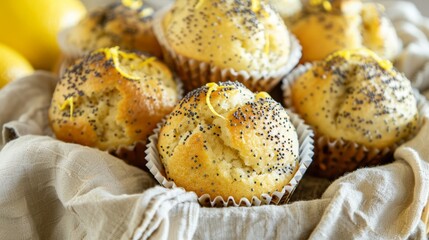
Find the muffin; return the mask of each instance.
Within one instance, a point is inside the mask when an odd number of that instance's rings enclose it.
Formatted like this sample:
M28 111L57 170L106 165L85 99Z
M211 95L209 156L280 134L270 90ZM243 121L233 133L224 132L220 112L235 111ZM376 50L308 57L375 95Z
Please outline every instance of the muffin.
M315 158L311 171L319 176L335 178L359 167L383 163L388 155L403 141L413 136L419 125L419 116L418 105L409 80L402 74L397 71L388 60L383 60L374 53L365 49L347 50L335 52L323 61L298 67L296 71L284 81L285 104L293 108L314 130L316 134Z
M298 19L294 19L290 26L291 31L295 34L303 48L303 55L301 62L315 61L322 60L330 54L336 51L344 49L368 48L376 53L382 58L390 60L394 60L402 48L402 44L391 22L384 14L384 9L381 4L371 3L363 3L358 0L311 0L305 2L303 10Z
M59 36L59 44L64 55L64 60L67 61L65 67L71 64L77 58L96 49L110 47L118 46L122 49L143 51L147 52L160 58L162 55L161 50L152 29L152 23L154 10L143 3L143 1L136 0L132 1L128 0L124 0L121 2L113 3L104 7L91 12L75 26L64 31Z
M220 205L243 204L243 198L247 203L278 203L284 201L293 190L311 160L311 134L295 116L290 116L281 105L275 101L265 92L255 94L237 82L221 82L218 84L210 83L187 94L166 119L157 136L157 144L151 149L156 151L152 157L148 154L148 161L161 162L163 167L153 172L155 176L164 186L169 185L162 181L166 178L177 186L196 193L202 203L217 205L211 200L217 198L222 200ZM159 179L157 175L161 171L165 178ZM304 141L310 141L304 147Z
M169 69L154 57L150 57L136 52L121 51L118 47L96 50L78 60L75 64L69 67L56 86L49 111L50 124L57 138L61 140L109 151L122 158L132 165L141 167L145 165L143 154L147 139L159 121L166 115L171 112L178 100L179 96L177 86Z
M165 9L157 14L154 21L154 30L163 50L164 57L168 63L174 67L181 77L187 90L198 88L208 82L214 82L232 80L238 80L252 90L262 90L267 91L273 88L298 62L300 55L300 46L288 31L281 18L265 1L252 1L218 0L214 1L196 0L177 0L173 6Z

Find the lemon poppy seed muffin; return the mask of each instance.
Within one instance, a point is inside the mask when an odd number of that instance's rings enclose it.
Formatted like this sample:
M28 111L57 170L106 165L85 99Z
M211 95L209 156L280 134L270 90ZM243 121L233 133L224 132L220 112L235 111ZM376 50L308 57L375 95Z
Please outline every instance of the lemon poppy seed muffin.
M80 144L104 150L116 150L122 147L132 147L138 142L144 146L148 137L156 125L164 116L170 112L178 101L177 87L172 74L166 66L155 58L133 52L121 51L118 47L96 50L79 60L68 68L56 87L49 111L50 124L57 138L64 141ZM132 164L140 166L145 164L137 162Z
M178 186L196 192L198 196L209 194L212 198L219 196L226 200L231 195L237 203L241 198L252 199L253 196L259 197L263 194L271 194L276 191L281 191L291 180L298 168L299 152L299 144L296 130L284 108L265 93L255 94L237 82L223 82L218 85L213 83L195 90L187 94L168 117L160 131L157 148L168 179L172 181Z
M344 49L353 49L365 47L375 52L381 57L392 61L400 52L402 45L390 21L384 14L384 9L381 4L371 3L363 3L359 0L310 0L305 2L303 10L298 19L293 19L293 23L289 24L291 30L299 40L303 48L303 55L301 62L322 60L330 54L336 51Z
M154 10L139 0L124 0L121 2L113 3L104 7L95 10L91 12L75 26L68 30L60 34L59 42L62 50L66 55L77 57L94 50L101 48L118 46L123 49L144 51L161 58L161 50L152 29L152 23Z
M159 25L154 24L155 32L163 48L165 57L177 70L188 89L193 89L210 82L236 80L241 82L253 90L269 90L285 75L296 65L300 56L300 47L296 40L292 42L292 38L282 19L271 7L266 1L252 0L217 0L213 1L203 0L177 0L172 7L159 15Z
M184 56L206 62L210 62L219 67L226 68L232 68L238 71L242 70L249 71L276 70L286 63L289 57L289 33L282 20L265 1L241 1L227 0L223 1L193 0L178 0L163 20L167 41L176 52Z
M395 69L389 61L383 60L373 53L367 50L362 49L354 51L340 51L333 54L324 61L315 63L309 70L296 79L292 87L292 101L296 111L302 115L306 122L315 128L316 132L332 138L349 140L370 147L385 148L409 136L416 131L419 116L415 97L409 80Z
M376 165L389 162L394 151L401 143L414 135L421 124L420 112L421 103L418 103L409 80L395 69L390 61L381 59L372 51L365 49L344 50L333 53L323 61L299 66L284 82L285 103L296 111L314 130L316 135L315 144L315 157L309 172L322 177L336 178L347 172L352 171L360 167Z

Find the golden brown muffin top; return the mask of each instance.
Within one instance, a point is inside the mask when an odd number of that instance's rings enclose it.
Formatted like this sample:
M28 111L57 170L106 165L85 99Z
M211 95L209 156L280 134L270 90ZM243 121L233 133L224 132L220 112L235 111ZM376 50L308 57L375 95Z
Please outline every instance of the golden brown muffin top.
M368 48L375 52L382 57L387 59L392 60L398 55L402 47L402 44L390 20L385 16L384 7L380 4L368 2L363 2L359 0L309 0L304 2L304 7L299 17L289 19L292 32L296 35L303 47L303 55L302 62L322 60L331 53L343 49Z
M264 193L271 194L275 191L281 191L294 175L298 165L298 139L296 131L287 113L282 106L265 93L254 94L238 82L225 82L218 85L213 83L190 92L173 111L168 117L159 134L158 148L161 158L166 170L167 177L178 185L190 191L194 191L200 196L206 193L212 197L221 196L226 200L228 196L233 196L237 203L242 196L250 199L254 196L259 197Z
M60 44L63 50L72 54L83 54L100 48L107 47L119 46L124 49L146 51L158 57L161 57L161 50L152 29L152 23L154 10L139 0L122 0L122 2L113 3L104 7L95 10L91 12L74 27L64 33L64 40L60 37Z
M49 112L50 123L58 139L98 148L104 150L131 145L137 141L145 141L159 121L172 110L178 99L176 84L171 73L167 67L155 58L133 52L122 51L116 47L95 51L80 59L72 66L68 68L56 87Z
M264 71L277 70L286 64L289 58L290 50L290 44L289 33L281 18L269 5L266 1L252 0L212 0L178 0L164 18L163 23L166 38L174 51L186 57L209 63L222 68L231 68L235 70L256 71L260 72Z
M345 50L334 53L323 61L317 62L307 71L297 78L292 87L292 102L297 111L310 125L314 127L317 133L336 139L344 139L371 147L388 147L402 139L407 138L416 131L419 116L416 102L410 82L407 78L393 67L391 62L382 59L372 52L364 49Z

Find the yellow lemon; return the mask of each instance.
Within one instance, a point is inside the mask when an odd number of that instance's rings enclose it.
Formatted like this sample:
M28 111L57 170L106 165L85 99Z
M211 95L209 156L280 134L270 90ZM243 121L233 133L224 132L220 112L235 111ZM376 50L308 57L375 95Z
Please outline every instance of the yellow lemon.
M7 46L0 44L0 89L5 85L11 81L16 79L30 74L33 72L33 68L27 60L21 55L17 52Z
M85 8L79 0L8 0L2 1L0 9L0 42L6 44L22 54L35 68L51 70L60 53L57 41L57 35L60 30L64 28L75 24L83 17L86 12Z

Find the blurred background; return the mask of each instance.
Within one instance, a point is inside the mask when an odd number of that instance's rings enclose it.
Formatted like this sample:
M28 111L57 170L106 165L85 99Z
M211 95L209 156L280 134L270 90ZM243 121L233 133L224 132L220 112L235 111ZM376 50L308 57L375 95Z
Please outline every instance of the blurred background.
M424 15L429 16L429 0L409 0L409 2L414 2L418 7ZM97 6L101 4L108 4L115 1L116 0L81 0L85 5L88 9L92 9ZM145 2L150 2L151 4L158 5L160 6L169 2L173 0L148 0ZM391 0L394 1L396 0Z
M113 2L117 1L119 0L81 0L87 8L88 9L90 10L97 7L98 6L102 5L106 5ZM160 6L170 3L168 2L172 2L172 0L145 0L144 2L150 3L152 5L156 6ZM420 0L422 1L424 0Z
M61 54L58 43L58 33L62 30L74 25L88 12L100 6L109 4L117 0L24 0L14 1L10 0L0 2L0 89L8 83L15 79L31 74L33 71L41 69L48 70L57 70ZM419 11L424 15L429 17L429 0L412 0L406 2L412 2L416 4ZM174 0L143 0L146 4L156 8L163 6ZM381 2L396 1L394 0L377 0Z
M412 0L409 2L414 2L425 16L429 16L429 0Z

